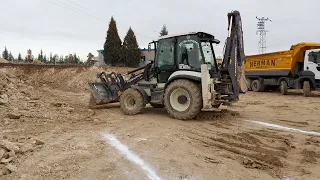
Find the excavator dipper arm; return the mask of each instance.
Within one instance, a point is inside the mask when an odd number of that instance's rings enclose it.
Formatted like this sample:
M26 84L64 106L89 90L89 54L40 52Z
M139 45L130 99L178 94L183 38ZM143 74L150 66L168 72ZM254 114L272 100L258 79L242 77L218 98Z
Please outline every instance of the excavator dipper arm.
M222 74L223 75L227 76L228 79L231 79L233 90L234 96L235 94L236 99L239 99L239 91L243 92L247 91L243 85L243 79L244 73L242 72L245 61L245 57L244 48L243 38L242 23L240 13L239 11L233 11L229 13L228 14L228 37L227 37L224 51L224 55L221 68Z

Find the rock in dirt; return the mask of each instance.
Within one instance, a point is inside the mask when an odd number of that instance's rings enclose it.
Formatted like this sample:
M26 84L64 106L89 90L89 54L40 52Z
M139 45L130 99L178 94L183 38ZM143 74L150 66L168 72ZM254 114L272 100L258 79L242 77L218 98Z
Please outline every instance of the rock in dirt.
M17 167L16 166L11 164L7 164L6 167L10 172L16 172L17 171Z
M0 162L6 164L12 161L17 158L17 157L14 151L10 151L9 153L8 151L8 156L4 158L1 159Z
M13 143L7 140L2 140L0 143L0 147L8 151L12 151L16 153L20 151L20 148L16 145L14 144L16 143Z
M20 119L21 116L23 116L19 113L13 112L12 113L8 113L7 116L8 118L13 119Z
M36 138L33 142L33 144L38 145L43 145L44 143L44 142L37 139Z
M10 174L10 170L4 165L2 164L0 164L0 176Z
M10 162L15 159L14 157L10 157L6 159L4 158L3 157L0 161L0 163L6 164Z
M34 149L33 145L28 143L29 144L23 144L25 145L21 146L20 151L22 153L32 152Z
M9 102L9 98L7 94L2 94L4 95L0 95L0 105L3 105L8 103Z
M4 156L6 152L6 150L2 148L0 148L0 158L1 160Z
M74 111L74 108L70 107L66 107L65 109L66 111L71 113L72 112Z
M10 158L11 157L16 158L16 153L14 151L9 151L8 153Z
M9 158L9 153L6 151L3 156L2 158L7 159ZM0 160L1 160L1 159L0 158Z
M40 97L36 95L32 95L30 98L30 100L39 100L40 98Z

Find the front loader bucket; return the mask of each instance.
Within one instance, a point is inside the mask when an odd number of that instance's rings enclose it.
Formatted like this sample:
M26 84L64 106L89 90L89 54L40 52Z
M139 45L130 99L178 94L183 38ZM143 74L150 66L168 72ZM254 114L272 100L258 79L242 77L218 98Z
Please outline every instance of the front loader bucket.
M91 89L91 98L94 98L90 100L90 104L93 105L98 105L107 104L111 102L116 100L117 99L117 95L116 98L112 91L110 87L108 87L106 83L96 82L94 83L88 83Z

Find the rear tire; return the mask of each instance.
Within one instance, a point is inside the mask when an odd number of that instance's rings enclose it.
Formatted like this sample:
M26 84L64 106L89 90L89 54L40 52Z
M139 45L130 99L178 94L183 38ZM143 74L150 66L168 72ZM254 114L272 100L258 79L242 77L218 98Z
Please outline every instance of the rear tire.
M123 112L127 115L134 115L138 114L142 112L146 105L143 95L137 90L132 88L128 88L130 89L125 90L121 96L120 97L120 107Z
M167 111L170 116L176 119L183 120L195 119L200 112L202 108L202 92L200 86L193 82L189 80L175 80L177 81L173 81L170 85L169 84L165 91L164 102L165 107Z
M280 91L282 95L287 95L288 90L288 86L286 81L281 81L280 86Z
M303 93L305 97L309 97L313 94L311 94L311 89L310 82L308 81L304 81L303 86Z
M262 81L260 80L254 80L253 82L252 80L251 87L252 91L256 92L260 92L264 91L264 85Z

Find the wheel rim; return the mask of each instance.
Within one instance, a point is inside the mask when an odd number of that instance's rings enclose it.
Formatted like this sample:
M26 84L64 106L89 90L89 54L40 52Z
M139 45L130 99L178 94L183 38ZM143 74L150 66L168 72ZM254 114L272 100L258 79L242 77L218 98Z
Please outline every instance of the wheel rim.
M136 107L136 103L134 97L133 96L129 96L125 98L124 103L128 110L129 109L134 109Z
M253 83L253 89L257 89L257 85L258 87L257 83Z
M191 99L190 95L186 90L181 88L174 89L170 96L170 103L173 109L175 109L177 111L182 112L188 109L190 105L190 99Z

